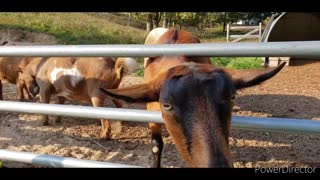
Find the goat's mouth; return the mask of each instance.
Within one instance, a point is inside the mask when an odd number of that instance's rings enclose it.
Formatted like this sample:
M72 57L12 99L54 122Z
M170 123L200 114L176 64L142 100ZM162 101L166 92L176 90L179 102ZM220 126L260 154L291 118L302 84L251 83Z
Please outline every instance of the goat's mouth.
M32 94L34 93L29 93L30 97L33 98L32 101L35 97L36 99L36 95Z
M202 114L198 113L192 117L189 114L188 118L175 118L172 113L164 112L163 115L164 122L169 133L172 137L172 139L178 150L183 159L187 162L188 166L194 168L233 168L233 163L229 145L229 123L218 123L218 121L214 121L217 123L212 123L206 122L213 119L211 115L204 113ZM221 121L222 122L226 122L229 120ZM166 106L163 106L163 110Z
M36 97L39 92L39 87L37 86L32 86L34 87L29 87L28 92L28 93L33 99L36 98Z
M29 101L34 102L36 101L36 96L33 94L29 92L28 93L28 97Z

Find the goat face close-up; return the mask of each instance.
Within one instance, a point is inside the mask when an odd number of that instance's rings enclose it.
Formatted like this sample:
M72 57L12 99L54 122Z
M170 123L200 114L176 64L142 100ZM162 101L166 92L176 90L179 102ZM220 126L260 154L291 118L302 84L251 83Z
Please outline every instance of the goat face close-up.
M230 129L233 102L237 89L245 88L256 85L272 77L282 69L285 63L273 69L261 70L234 70L218 68L208 64L184 63L183 65L177 66L162 74L149 83L120 89L109 90L101 89L106 95L129 102L148 102L159 101L165 125L183 159L187 162L190 167L233 167L232 159L228 141Z

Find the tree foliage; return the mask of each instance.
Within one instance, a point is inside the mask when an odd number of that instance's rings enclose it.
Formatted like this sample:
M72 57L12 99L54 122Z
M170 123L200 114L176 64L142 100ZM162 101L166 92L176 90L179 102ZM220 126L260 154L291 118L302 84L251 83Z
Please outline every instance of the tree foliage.
M133 13L133 17L137 19L145 21L152 24L154 28L161 26L167 27L171 27L176 25L183 26L195 26L200 28L212 26L214 24L222 24L224 25L228 23L234 23L240 20L255 19L260 22L271 16L272 12L137 12Z

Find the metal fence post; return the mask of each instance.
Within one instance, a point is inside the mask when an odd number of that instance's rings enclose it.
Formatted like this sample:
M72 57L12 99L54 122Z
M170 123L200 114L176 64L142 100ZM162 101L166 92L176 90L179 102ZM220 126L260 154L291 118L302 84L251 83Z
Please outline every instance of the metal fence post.
M262 31L262 23L260 21L259 26L259 39L261 39Z
M229 42L229 38L230 28L230 24L227 24L227 29L226 38L226 42Z

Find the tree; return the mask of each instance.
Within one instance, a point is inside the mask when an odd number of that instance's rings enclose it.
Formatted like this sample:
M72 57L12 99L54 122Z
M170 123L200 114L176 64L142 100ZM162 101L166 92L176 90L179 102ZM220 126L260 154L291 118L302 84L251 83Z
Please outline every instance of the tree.
M226 28L227 16L227 12L224 12L223 17L223 32L225 32L226 31L225 26Z
M140 13L142 12L135 12L137 13L133 13L132 16L136 19L141 20L146 22L146 31L149 32L153 29L153 13L151 12L146 12Z
M129 11L128 16L128 26L132 25L131 24L131 13Z
M168 17L166 12L164 12L163 15L163 22L162 27L167 28L168 26Z
M146 21L146 28L147 32L149 32L155 27L159 27L160 25L159 26L162 16L163 13L161 12L152 12L142 13L138 12L140 13L135 13L134 15L136 19Z
M152 13L148 13L147 16L146 31L149 33L153 28L153 24Z
M213 29L214 24L218 24L218 22L217 22L219 18L219 13L213 12L208 12L207 15L206 21L206 25L209 25L211 29L212 27Z
M159 27L159 24L161 16L159 12L154 12L153 15L153 26L155 27Z
M162 26L163 27L170 27L178 25L181 30L183 26L191 26L198 27L199 30L201 30L205 27L213 27L214 24L223 24L223 31L225 31L226 23L233 23L238 21L241 19L245 20L254 18L260 21L264 20L264 19L272 14L271 12L142 12L144 13L138 12L140 13L132 13L132 18L145 21L146 23L146 29L149 33L153 28Z

